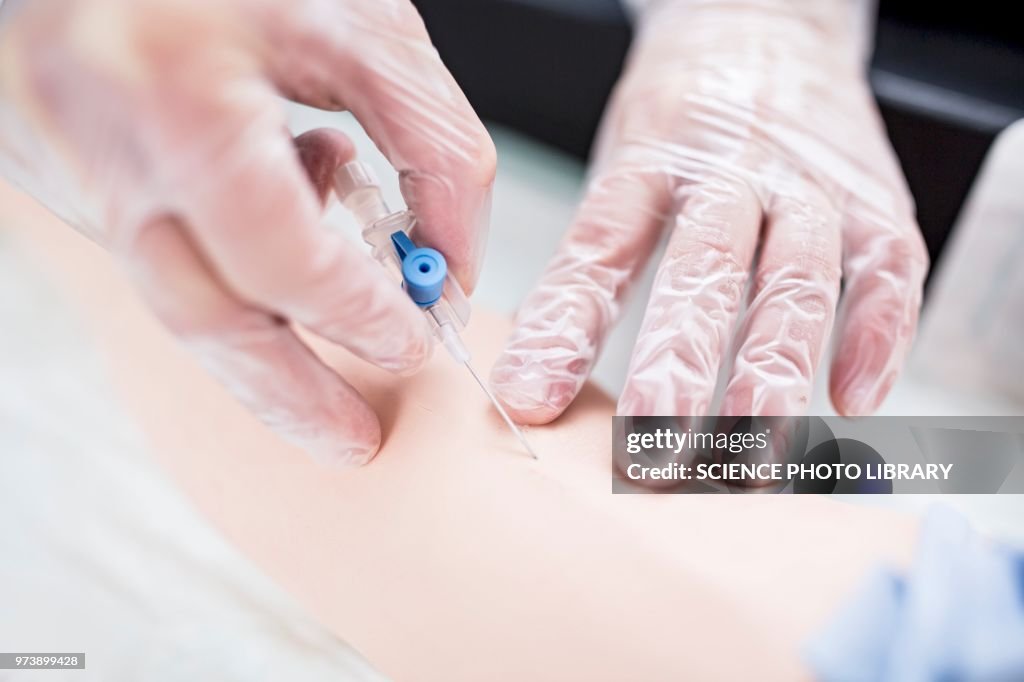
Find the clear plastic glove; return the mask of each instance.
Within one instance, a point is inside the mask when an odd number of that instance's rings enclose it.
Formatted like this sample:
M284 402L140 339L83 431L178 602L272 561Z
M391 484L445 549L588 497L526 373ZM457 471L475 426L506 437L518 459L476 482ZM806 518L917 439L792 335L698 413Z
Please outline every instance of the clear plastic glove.
M0 167L6 176L121 259L155 313L249 409L276 430L309 451L334 461L365 463L377 450L382 436L377 418L363 398L309 349L292 328L293 322L386 369L411 372L427 359L431 341L421 314L370 258L343 236L321 226L321 208L334 168L353 157L352 145L340 132L320 131L292 140L278 94L324 109L350 109L399 171L406 201L419 216L418 239L443 249L463 287L473 288L484 240L495 161L490 138L431 45L421 19L408 0L228 0L30 0L0 9Z
M618 413L625 415L701 415L711 409L719 369L727 355L734 358L720 414L790 415L806 412L815 372L833 327L842 277L845 287L844 313L831 372L831 397L840 414L866 414L875 410L895 380L915 330L927 260L908 192L865 81L854 3L841 0L668 0L651 6L641 18L636 44L603 122L592 179L574 223L542 280L520 308L515 331L491 376L496 393L521 422L544 423L556 418L573 400L594 365L608 330L616 321L627 289L643 268L667 225L671 232L634 350ZM750 304L730 344L746 295Z

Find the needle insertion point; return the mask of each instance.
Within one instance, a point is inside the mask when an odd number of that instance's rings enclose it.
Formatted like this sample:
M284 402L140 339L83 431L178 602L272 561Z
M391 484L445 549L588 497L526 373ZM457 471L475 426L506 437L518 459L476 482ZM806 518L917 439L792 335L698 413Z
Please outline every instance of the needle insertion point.
M495 408L529 455L535 460L539 460L537 455L526 439L521 429L513 421L490 390L473 369L469 362L465 362L464 364L474 379L488 397Z

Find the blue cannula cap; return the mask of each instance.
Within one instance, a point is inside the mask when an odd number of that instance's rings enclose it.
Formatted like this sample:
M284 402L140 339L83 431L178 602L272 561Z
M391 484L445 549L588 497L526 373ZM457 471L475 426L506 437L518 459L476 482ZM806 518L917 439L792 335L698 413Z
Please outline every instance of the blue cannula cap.
M419 247L402 231L397 231L390 236L402 264L402 275L406 292L417 305L425 307L435 303L442 297L447 271L447 264L443 255L435 249Z

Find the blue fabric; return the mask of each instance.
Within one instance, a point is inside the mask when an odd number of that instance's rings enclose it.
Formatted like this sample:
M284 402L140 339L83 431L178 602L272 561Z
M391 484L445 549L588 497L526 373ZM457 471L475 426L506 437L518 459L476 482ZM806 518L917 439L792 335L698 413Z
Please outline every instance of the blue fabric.
M959 680L1024 681L1024 554L996 545L972 532L966 521L950 510L938 509L926 518L917 555L907 576L880 568L872 574L826 628L812 639L805 651L807 661L821 680L842 682L878 681L933 682Z

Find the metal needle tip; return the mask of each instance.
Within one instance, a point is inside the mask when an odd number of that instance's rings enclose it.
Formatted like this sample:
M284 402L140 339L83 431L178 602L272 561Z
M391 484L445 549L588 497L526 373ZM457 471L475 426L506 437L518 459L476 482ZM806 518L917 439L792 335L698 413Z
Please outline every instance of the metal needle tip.
M535 460L539 460L537 455L526 439L520 428L513 421L485 384L479 377L468 362L464 364L474 379L488 397L495 408L529 455Z

